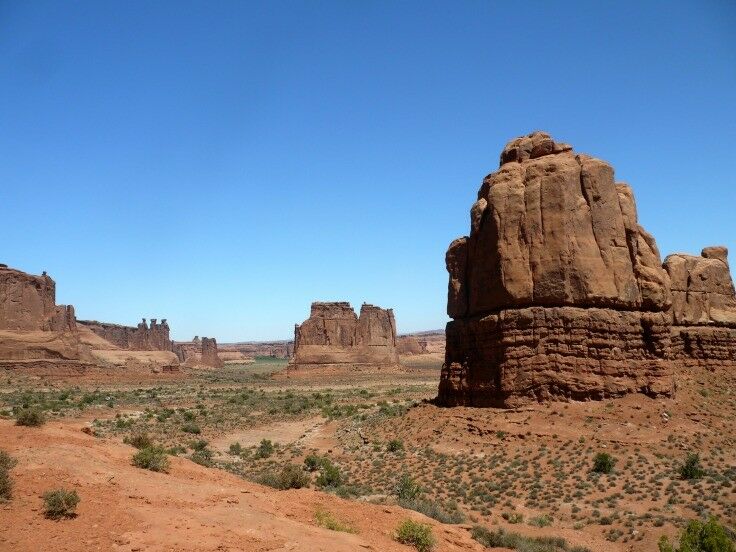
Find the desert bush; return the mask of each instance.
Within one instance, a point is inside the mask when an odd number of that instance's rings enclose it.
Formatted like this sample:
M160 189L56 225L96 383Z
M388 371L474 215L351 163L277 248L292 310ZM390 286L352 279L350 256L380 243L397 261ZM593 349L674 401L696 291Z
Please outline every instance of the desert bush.
M472 538L487 548L506 548L526 552L590 552L587 548L577 546L573 547L569 546L565 539L558 537L529 537L523 536L517 533L508 532L501 528L491 531L484 527L477 525L472 528L471 535Z
M351 533L356 534L357 530L349 524L338 520L332 513L319 509L315 513L315 519L317 524L321 527L334 531Z
M733 541L729 536L726 529L715 518L711 518L708 522L704 523L698 520L691 520L683 531L679 534L679 546L674 546L666 536L662 536L658 542L659 552L736 552L736 547Z
M408 474L404 473L399 480L394 488L394 492L400 500L411 501L418 499L421 495L423 491L420 485L409 476Z
M275 449L273 443L269 440L263 439L260 443L255 453L255 458L266 458L272 455Z
M193 423L187 423L183 425L182 426L182 431L192 434L198 434L202 433L200 428L197 424Z
M343 484L343 478L338 467L333 464L328 458L323 458L320 473L316 480L317 487L325 488L336 488Z
M272 487L281 490L296 489L308 486L310 480L308 475L299 466L292 464L288 464L283 467L279 473L267 472L255 479L258 483Z
M529 519L528 524L539 527L546 527L552 524L552 520L551 516L545 514L545 515L534 517Z
M194 462L200 465L207 467L211 467L212 465L213 452L206 448L206 441L205 443L205 447L197 449L196 448L189 458Z
M309 454L304 460L305 469L310 472L317 471L322 465L323 459L319 456L313 454Z
M393 439L388 443L387 447L387 451L390 452L397 452L403 450L404 446L403 442L399 439Z
M10 470L17 464L16 460L3 450L0 450L0 502L9 501L12 497L12 491L13 483L10 474Z
M153 442L149 435L146 432L141 431L134 433L130 436L124 438L123 442L132 446L137 449L141 449L153 446Z
M456 524L463 523L466 518L462 511L459 510L457 503L450 501L446 503L420 498L412 500L399 500L398 503L401 507L417 511L442 523L451 524Z
M427 552L433 549L436 542L436 540L432 534L432 529L430 525L413 521L414 520L407 519L398 526L395 535L395 540L400 543L414 546L420 552Z
M33 407L21 408L16 414L16 425L22 426L35 427L42 426L45 422L45 417L43 413L40 409Z
M151 446L139 450L132 458L132 462L134 466L156 472L167 472L169 468L169 462L166 451L162 447L156 446Z
M518 513L514 512L508 513L510 512L502 512L502 518L508 522L512 524L517 524L523 522L524 517L523 514Z
M242 454L243 450L243 448L239 442L234 442L236 443L232 443L229 447L229 454L231 455L238 456Z
M683 463L680 467L679 472L682 478L687 480L698 479L704 475L704 471L701 466L698 453L688 453Z
M79 496L75 490L70 491L63 489L59 489L45 492L43 496L44 504L44 512L46 517L50 519L61 519L75 516L75 510L80 500Z
M616 460L613 456L605 452L600 452L594 457L593 468L593 472L597 473L608 474L612 473Z

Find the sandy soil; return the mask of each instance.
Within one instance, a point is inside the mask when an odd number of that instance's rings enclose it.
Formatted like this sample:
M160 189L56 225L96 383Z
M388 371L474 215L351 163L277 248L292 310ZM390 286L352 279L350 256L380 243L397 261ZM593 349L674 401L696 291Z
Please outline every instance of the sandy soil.
M39 429L18 427L0 420L0 442L19 462L13 473L16 483L14 501L0 508L0 550L27 551L51 550L62 551L280 551L293 550L316 551L406 551L411 549L392 540L394 528L405 518L414 518L433 524L441 551L482 550L469 536L467 527L442 525L419 514L391 506L381 506L352 502L311 490L277 491L254 484L222 471L204 468L184 459L173 458L170 474L159 474L135 468L130 463L133 448L87 435L79 431L79 424L53 422ZM77 488L81 498L77 518L56 522L43 518L41 496L44 491L58 487ZM314 514L319 507L358 529L358 535L331 531L315 526Z

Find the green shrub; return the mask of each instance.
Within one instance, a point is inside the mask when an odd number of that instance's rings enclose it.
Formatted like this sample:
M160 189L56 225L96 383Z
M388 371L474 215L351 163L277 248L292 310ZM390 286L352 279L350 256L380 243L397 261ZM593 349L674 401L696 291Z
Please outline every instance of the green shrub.
M230 445L229 450L229 454L235 456L240 456L243 452L243 448L239 442L235 442Z
M315 518L316 522L319 526L330 530L355 534L357 531L354 527L347 523L342 522L336 518L332 513L319 509L315 513Z
M42 426L45 422L45 417L43 413L40 409L33 407L29 408L21 408L16 414L16 425L22 426L35 427Z
M184 432L192 434L198 434L202 433L200 428L197 424L193 423L186 423L181 428Z
M658 542L659 552L732 552L736 551L736 547L723 526L719 524L715 518L711 518L708 522L704 523L698 520L691 520L683 531L679 536L679 548L672 545L666 536L662 536Z
M609 454L605 452L600 452L594 457L593 468L593 472L597 473L608 474L612 473L614 466L617 460Z
M418 499L423 492L421 486L411 478L408 474L404 473L399 480L395 487L394 492L400 500L412 501Z
M305 469L310 472L317 471L322 465L323 458L313 454L309 454L304 460Z
M546 527L552 524L552 517L545 514L545 515L534 517L527 522L531 525L539 527Z
M292 464L286 464L278 474L271 472L267 472L263 474L256 479L258 483L272 487L281 490L296 489L308 486L310 480L308 475L299 466Z
M395 540L400 543L414 546L420 552L427 552L433 549L436 541L432 533L432 529L430 525L413 521L414 520L407 519L398 526L395 536Z
M401 440L397 439L393 439L388 443L387 447L387 451L390 452L397 452L403 450L404 446L403 442Z
M322 459L321 471L316 480L317 487L326 488L337 488L343 483L343 479L338 467L333 464L327 457Z
M444 504L439 501L436 501L420 498L412 500L404 500L400 499L398 503L401 507L417 511L442 523L451 524L456 524L463 523L466 518L462 511L459 510L457 503L451 501Z
M169 462L166 451L162 447L156 446L151 446L139 450L132 458L132 462L134 466L156 472L167 472L169 468Z
M701 478L704 474L704 471L701 466L698 453L688 453L685 460L679 470L680 476L684 479L689 480Z
M73 517L76 515L75 510L80 500L76 490L69 491L64 489L59 489L44 493L43 497L44 503L44 512L46 517L50 519L59 519Z
M189 448L194 451L203 451L207 449L208 441L207 441L203 439L198 439L200 440L190 442L189 444Z
M578 546L570 547L564 538L556 537L529 537L523 536L517 533L508 532L501 528L495 531L491 531L484 527L477 525L472 528L471 535L472 538L487 548L506 548L526 552L591 552L587 548Z
M137 449L141 449L153 446L153 442L150 437L147 433L140 431L142 432L137 432L128 437L124 438L123 442L132 446Z
M190 459L194 462L200 465L207 467L211 467L212 465L213 452L206 448L195 449L195 451L190 455ZM206 441L205 444L206 447Z
M17 461L4 451L0 449L0 502L9 501L12 497L12 491L13 483L10 474L10 470L16 465Z
M255 453L255 458L266 458L272 455L275 449L273 443L269 440L263 439L259 445Z
M523 514L518 513L514 512L509 513L509 512L502 513L502 518L511 524L517 524L523 522L524 517Z

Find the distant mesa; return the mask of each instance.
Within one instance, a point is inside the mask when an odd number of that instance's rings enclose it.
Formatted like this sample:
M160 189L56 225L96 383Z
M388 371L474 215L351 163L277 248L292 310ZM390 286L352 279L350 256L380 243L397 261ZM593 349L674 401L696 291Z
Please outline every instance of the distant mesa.
M638 222L633 192L628 185L615 182L613 168L604 161L574 152L571 146L553 141L549 134L538 132L510 141L500 155L500 168L484 179L470 213L470 234L451 243L445 259L449 274L447 344L437 401L443 405L508 406L553 399L600 399L638 392L653 396L674 395L673 361L736 364L736 323L733 286L723 247L706 248L700 258L681 255L669 256L663 267L655 240Z
M364 303L361 307L359 317L348 302L314 302L311 306L310 317L301 324L295 326L294 355L289 370L298 370L322 365L363 366L384 367L398 365L398 355L396 345L396 327L393 311Z

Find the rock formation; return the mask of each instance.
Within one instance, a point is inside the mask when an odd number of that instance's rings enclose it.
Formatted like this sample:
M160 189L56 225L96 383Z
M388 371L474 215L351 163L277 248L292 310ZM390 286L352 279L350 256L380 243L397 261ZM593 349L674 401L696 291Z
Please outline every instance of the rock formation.
M312 365L328 365L332 364L385 366L398 364L398 355L396 349L396 330L393 311L366 304L362 304L359 317L348 302L316 302L311 305L310 317L300 325L295 325L294 355L292 369Z
M219 357L217 344L215 338L200 337L196 336L192 342L175 343L173 349L180 361L189 367L203 367L220 368L224 366L223 360Z
M545 133L537 132L510 142L501 153L500 169L485 178L470 212L470 235L452 242L445 259L449 274L448 303L447 347L437 401L443 405L508 406L554 398L604 398L637 391L652 395L672 395L674 386L671 361L670 311L672 300L669 275L662 267L655 239L638 224L633 192L626 184L615 183L612 167L603 161L573 152L570 145L558 143Z
M40 276L36 276L11 268L4 264L0 264L0 330L37 331L74 331L75 327L74 307L55 304L55 282L45 272Z
M166 319L162 319L161 323L157 323L157 319L151 319L150 327L145 318L135 327L94 321L78 320L77 322L114 345L122 349L145 351L173 351L173 343L170 338L170 330Z
M672 254L665 259L664 266L671 280L672 302L672 341L673 357L687 365L697 365L714 366L719 365L736 366L736 295L727 259L728 252L725 247L705 247L699 257L682 254Z

